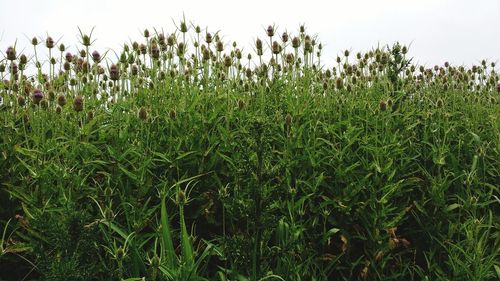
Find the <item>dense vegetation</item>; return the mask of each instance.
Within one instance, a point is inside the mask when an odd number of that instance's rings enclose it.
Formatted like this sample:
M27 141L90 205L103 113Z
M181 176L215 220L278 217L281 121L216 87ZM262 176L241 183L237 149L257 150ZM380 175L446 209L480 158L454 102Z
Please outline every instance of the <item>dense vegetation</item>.
M436 280L498 280L500 275L499 238L500 129L499 80L494 63L484 61L470 68L446 64L430 68L413 64L406 46L396 44L352 55L346 50L332 67L321 66L321 44L301 26L296 34L278 34L271 25L264 40L257 39L252 52L245 53L234 43L223 42L220 36L182 22L172 34L145 31L143 43L128 42L115 59L93 50L93 37L81 31L79 51L72 53L50 37L32 39L33 55L19 54L14 46L6 49L0 62L1 87L0 142L0 280ZM39 59L46 49L49 60Z

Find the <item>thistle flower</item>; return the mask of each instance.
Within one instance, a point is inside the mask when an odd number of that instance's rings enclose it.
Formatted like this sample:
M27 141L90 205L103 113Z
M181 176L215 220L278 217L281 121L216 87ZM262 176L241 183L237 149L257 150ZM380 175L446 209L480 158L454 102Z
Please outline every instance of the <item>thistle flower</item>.
M500 83L498 84L497 84L496 88L498 93L500 93Z
M34 104L38 105L43 98L43 94L40 89L35 89L33 93L32 98Z

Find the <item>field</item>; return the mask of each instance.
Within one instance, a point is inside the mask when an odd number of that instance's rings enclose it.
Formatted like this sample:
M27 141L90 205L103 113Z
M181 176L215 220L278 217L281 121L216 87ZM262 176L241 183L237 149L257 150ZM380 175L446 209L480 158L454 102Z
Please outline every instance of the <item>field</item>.
M294 33L279 33L272 25L246 51L234 42L223 42L220 35L181 21L172 33L145 30L143 42L128 42L116 53L94 51L92 31L80 31L78 51L70 53L62 43L48 37L32 39L32 51L21 54L14 45L3 51L0 63L0 280L419 280L498 280L500 276L499 196L500 176L500 85L494 62L483 61L473 66L426 66L414 64L407 46L397 43L358 53L346 51L326 68L320 41L302 26Z

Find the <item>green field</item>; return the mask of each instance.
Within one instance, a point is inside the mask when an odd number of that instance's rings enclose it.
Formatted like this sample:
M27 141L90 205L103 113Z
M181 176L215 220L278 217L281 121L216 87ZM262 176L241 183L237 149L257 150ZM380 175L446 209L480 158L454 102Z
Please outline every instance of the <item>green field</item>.
M121 51L95 52L91 32L80 31L78 53L68 53L64 45L48 37L33 40L23 55L14 45L0 55L0 245L0 280L427 280L498 280L500 276L499 194L500 180L500 86L494 63L484 60L473 66L424 66L414 64L408 47L397 43L359 53L345 51L333 62L321 57L322 47L317 37L308 34L303 26L290 35L268 27L249 49L223 40L221 36L182 22L170 33L146 31L141 42L127 42Z

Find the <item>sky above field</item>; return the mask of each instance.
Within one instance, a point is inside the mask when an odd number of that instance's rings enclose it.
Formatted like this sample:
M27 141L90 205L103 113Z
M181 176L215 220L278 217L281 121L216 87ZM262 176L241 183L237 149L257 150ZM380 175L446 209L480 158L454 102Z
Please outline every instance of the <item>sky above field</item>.
M271 24L276 24L279 34L286 30L296 35L300 24L305 24L308 32L317 35L324 46L323 61L332 65L336 56L347 48L353 52L370 50L373 46L391 44L397 41L410 46L410 54L416 62L428 65L441 64L447 61L457 64L471 65L485 59L496 61L500 59L500 0L384 0L318 1L314 0L292 1L230 1L210 1L98 0L73 1L69 0L0 0L0 48L2 52L17 40L17 50L32 53L30 38L37 36L42 39L49 35L70 47L69 51L76 51L78 39L78 27L87 33L95 26L93 37L97 39L93 48L103 52L109 48L117 50L127 41L140 40L143 28L163 30L167 33L172 32L184 13L187 21L213 32L219 31L225 42L234 41L249 50L256 37L265 38L265 28Z

